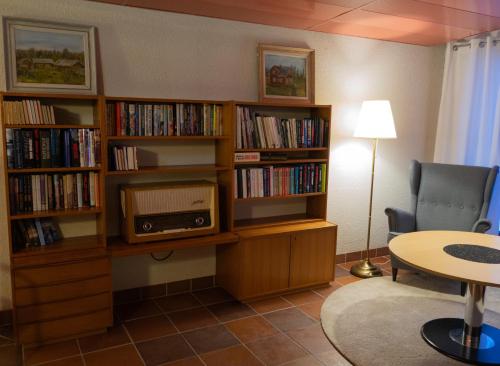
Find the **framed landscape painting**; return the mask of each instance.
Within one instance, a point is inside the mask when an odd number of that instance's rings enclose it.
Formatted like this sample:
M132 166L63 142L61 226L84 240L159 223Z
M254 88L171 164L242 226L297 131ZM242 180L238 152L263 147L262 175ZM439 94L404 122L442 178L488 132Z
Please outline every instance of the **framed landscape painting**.
M7 90L12 91L47 92L93 94L97 93L96 76L95 27L43 22L22 19L4 18L4 25L6 60Z
M310 49L265 45L259 45L259 99L261 102L280 101L294 104L314 104L314 50Z

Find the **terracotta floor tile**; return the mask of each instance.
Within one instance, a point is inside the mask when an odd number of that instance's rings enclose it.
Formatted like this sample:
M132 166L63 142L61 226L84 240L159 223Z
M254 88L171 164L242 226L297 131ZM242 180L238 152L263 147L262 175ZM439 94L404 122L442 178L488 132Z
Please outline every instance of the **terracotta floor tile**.
M1 365L4 366L17 366L21 364L22 357L21 353L16 345L7 345L9 346L4 346L0 347L0 355Z
M143 362L132 345L118 346L120 347L111 348L95 352L84 354L84 357L86 366L121 366L125 365L130 366L143 366Z
M86 353L101 349L107 348L120 345L127 344L131 342L128 336L122 326L118 325L111 328L106 332L101 334L93 335L78 339L79 341L80 347L83 353Z
M75 357L67 358L63 359L46 363L43 364L43 366L84 366L84 364L81 356L73 356Z
M144 317L148 317L161 314L160 310L153 300L148 300L144 301L124 304L116 306L116 313L120 320L130 320L139 318Z
M228 329L239 338L241 342L246 343L250 342L277 334L278 330L273 327L268 321L261 316L255 316L247 318L232 321L225 324Z
M351 267L359 262L359 260L353 260L355 261L351 261L338 265L341 267L350 272Z
M171 312L183 310L201 306L201 304L193 295L189 293L173 295L156 299L155 300L162 310L168 313Z
M322 301L318 301L302 305L299 306L299 309L311 317L319 321L320 320L320 316L321 308L323 303L323 299Z
M350 271L346 269L342 266L340 265L336 265L335 268L335 278L346 276L350 275Z
M206 353L239 344L239 341L222 325L217 325L188 332L182 334L198 354Z
M39 363L55 360L81 354L77 344L76 340L67 341L46 345L44 346L25 348L24 353L25 365L27 366Z
M320 296L309 290L308 291L304 291L296 293L286 295L282 296L288 301L297 306L300 305L308 303L318 301L323 299Z
M379 266L385 264L390 263L390 259L384 256L379 257L371 258L371 262L374 264L379 265Z
M143 341L143 340L155 338L167 335L176 333L177 331L169 319L168 319L163 315L158 316L149 317L126 322L124 324L134 342Z
M284 364L281 366L322 366L322 364L312 356L305 356L307 357L301 358ZM332 366L336 366L336 364L331 364Z
M342 285L346 285L363 279L355 276L350 276L346 277L341 277L335 281Z
M333 347L325 335L320 324L315 324L315 325L308 327L287 332L287 334L297 342L311 353L316 354L331 351Z
M170 362L162 364L162 366L204 366L204 365L200 360L198 357L191 357L183 359L176 361Z
M180 334L176 334L144 342L136 343L136 346L145 362L147 366L151 366L183 359L194 355L192 350Z
M292 307L293 305L280 297L271 298L257 301L250 302L248 303L256 312L261 313L265 313Z
M297 345L289 338L282 334L262 339L247 344L248 348L262 361L267 365L279 365L283 363L302 358L306 356L306 352Z
M257 313L247 305L237 301L232 301L211 305L207 308L217 317L219 321L224 322L238 319L254 315Z
M201 355L201 357L207 366L219 366L223 365L240 366L261 366L262 364L259 360L254 357L248 349L242 346L236 346L225 349L208 353Z
M326 365L345 366L352 366L352 364L345 359L337 350L333 349L333 350L328 352L322 353L315 355L320 361Z
M170 319L174 324L180 331L185 331L208 326L217 324L218 323L217 319L206 309L201 307L197 308L170 313L168 315Z
M315 289L314 292L325 298L327 297L337 289L341 287L342 286L338 283L336 282L332 282L331 281L330 286L318 289Z
M268 321L276 327L285 332L291 330L305 327L314 324L315 322L299 310L295 308L291 308L270 313L263 315Z
M231 301L235 299L223 289L220 287L214 287L216 288L211 288L204 290L193 292L193 294L199 301L205 305L209 305L219 303Z

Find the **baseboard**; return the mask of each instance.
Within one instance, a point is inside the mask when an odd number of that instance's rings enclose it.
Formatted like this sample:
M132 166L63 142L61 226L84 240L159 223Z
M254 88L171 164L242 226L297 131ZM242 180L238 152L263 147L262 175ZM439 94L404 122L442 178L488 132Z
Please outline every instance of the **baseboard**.
M362 250L364 251L359 251L341 254L336 254L336 264L340 264L344 263L363 259L366 255L366 250ZM370 258L381 256L389 255L389 248L387 246L379 248L370 249Z

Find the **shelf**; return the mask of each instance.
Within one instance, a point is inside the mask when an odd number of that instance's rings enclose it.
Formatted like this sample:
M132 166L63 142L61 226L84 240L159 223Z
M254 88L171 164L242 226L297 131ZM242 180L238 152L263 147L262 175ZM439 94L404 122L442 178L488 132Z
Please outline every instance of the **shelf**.
M231 138L228 136L108 136L108 140L111 141L157 141L155 140L164 141L187 141L185 140L194 141L204 141L221 140L225 140Z
M326 147L313 147L311 148L258 148L235 149L235 152L295 152L314 151L326 151L329 149Z
M287 215L267 217L247 219L242 219L234 221L234 229L235 231L244 229L266 227L280 225L300 224L324 221L324 219L319 218L311 217L306 214L293 214L291 215Z
M102 169L99 167L60 167L58 168L31 168L9 169L8 168L7 173L12 174L40 173L57 173L61 172L66 173L78 172L95 171L99 171Z
M98 129L101 127L97 125L69 124L6 124L3 126L5 129L9 128L13 128L34 129Z
M33 265L46 264L58 261L62 259L66 260L77 259L92 257L106 254L105 242L102 237L93 235L87 236L65 238L55 243L44 246L26 248L12 253L13 263L16 267L27 265Z
M237 233L240 239L255 238L253 237L260 236L279 235L281 234L300 231L315 230L329 228L337 226L336 224L330 223L325 220L314 220L316 221L304 222L294 222L272 225L274 226L241 228L240 228Z
M14 97L19 98L24 98L47 99L58 99L81 100L91 100L98 101L99 96L95 95L75 94L48 93L41 93L19 92L1 92L4 98Z
M15 214L10 216L10 220L14 220L31 219L48 217L73 216L91 215L101 213L102 211L100 207L94 207L90 208L66 209L57 210L35 211L37 212Z
M151 174L174 173L187 173L210 172L214 172L219 171L230 170L230 168L225 166L220 166L212 164L206 164L202 165L181 165L159 166L153 166L141 167L137 170L110 171L105 174L109 176L118 175L136 175Z
M288 164L321 163L325 163L329 161L326 159L310 159L306 158L304 159L299 159L277 160L265 160L250 162L234 162L234 165L279 165Z
M210 246L235 243L239 240L236 234L229 232L219 233L219 234L204 236L179 239L167 240L152 242L132 244L127 243L120 237L112 237L108 238L108 251L112 257L119 257L141 255L158 252L174 250L197 247Z
M278 101L258 102L238 101L234 101L235 105L240 106L246 106L265 107L288 108L331 108L331 105L321 105L313 104L305 102L286 102Z
M324 192L313 192L315 193L294 194L282 196L272 196L264 197L242 198L235 198L236 203L237 202L248 201L269 200L280 200L305 197L318 196L326 195L326 193Z

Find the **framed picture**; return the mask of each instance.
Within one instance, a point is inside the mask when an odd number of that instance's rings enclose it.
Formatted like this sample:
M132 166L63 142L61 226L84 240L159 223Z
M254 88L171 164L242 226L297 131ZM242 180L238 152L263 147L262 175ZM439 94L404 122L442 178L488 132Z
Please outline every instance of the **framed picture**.
M96 72L95 27L44 22L24 19L4 18L4 25L7 86L8 91L97 94Z
M278 100L291 103L307 103L314 104L314 50L310 49L296 48L266 45L259 45L259 100L262 102L277 101Z

